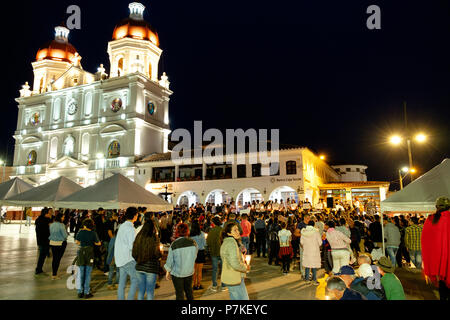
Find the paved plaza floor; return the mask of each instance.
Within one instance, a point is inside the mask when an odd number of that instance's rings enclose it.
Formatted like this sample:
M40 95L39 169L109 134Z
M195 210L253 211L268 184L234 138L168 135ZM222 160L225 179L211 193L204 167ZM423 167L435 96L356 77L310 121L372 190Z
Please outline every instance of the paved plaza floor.
M48 274L37 276L33 275L38 255L35 236L34 225L27 227L16 224L4 225L3 223L0 227L0 300L78 300L76 290L69 290L66 283L70 275L66 272L76 255L76 245L73 240L73 235L69 238L67 248L63 257L59 271L60 280L51 280L51 258L47 258L43 269ZM252 257L252 268L246 280L246 284L250 299L255 300L315 300L315 291L317 287L313 285L300 280L300 273L297 267L288 276L283 276L279 266L268 266L267 259ZM403 283L406 295L408 300L434 300L438 298L437 291L425 282L421 274L398 268L396 274ZM107 290L107 278L100 270L93 270L91 285L94 296L91 300L117 300L117 290ZM211 266L208 262L204 267L202 285L205 289L194 292L195 299L206 300L228 300L230 295L227 291L214 293L207 289L211 284ZM162 277L159 282L161 287L155 290L155 300L175 300L173 284ZM318 274L323 275L323 269Z

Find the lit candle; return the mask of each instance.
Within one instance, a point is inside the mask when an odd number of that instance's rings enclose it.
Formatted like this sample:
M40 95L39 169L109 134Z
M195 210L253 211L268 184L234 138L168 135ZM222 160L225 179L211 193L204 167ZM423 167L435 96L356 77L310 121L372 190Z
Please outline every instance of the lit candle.
M208 233L205 233L205 241L207 239L208 235Z
M246 255L245 258L246 264L249 265L250 265L251 257L251 255Z
M163 251L163 244L160 244L159 249L160 247L160 251Z

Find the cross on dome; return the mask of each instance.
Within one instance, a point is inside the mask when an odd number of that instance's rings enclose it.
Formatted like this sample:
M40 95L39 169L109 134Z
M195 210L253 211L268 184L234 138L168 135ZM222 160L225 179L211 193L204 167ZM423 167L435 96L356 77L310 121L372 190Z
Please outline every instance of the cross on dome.
M130 14L130 18L138 20L143 20L143 15L145 8L146 7L142 4L137 2L134 2L129 4Z

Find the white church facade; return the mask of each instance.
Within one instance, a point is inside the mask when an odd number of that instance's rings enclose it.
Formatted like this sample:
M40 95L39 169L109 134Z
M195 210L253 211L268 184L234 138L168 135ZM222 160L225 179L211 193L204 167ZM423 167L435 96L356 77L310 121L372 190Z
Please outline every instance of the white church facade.
M158 64L162 51L158 46L159 42L157 34L143 18L144 6L138 3L130 3L130 16L117 25L108 46L111 68L108 77L102 64L94 75L82 69L81 58L74 47L68 42L69 30L64 27L55 27L55 39L40 48L33 63L34 79L32 89L26 82L17 99L19 112L17 126L14 136L15 142L14 165L15 175L34 185L40 185L59 176L65 176L84 186L92 185L102 178L103 170L108 174L116 171L134 180L135 170L135 159L149 154L168 152L169 118L169 102L171 93L168 80L165 74L158 80Z

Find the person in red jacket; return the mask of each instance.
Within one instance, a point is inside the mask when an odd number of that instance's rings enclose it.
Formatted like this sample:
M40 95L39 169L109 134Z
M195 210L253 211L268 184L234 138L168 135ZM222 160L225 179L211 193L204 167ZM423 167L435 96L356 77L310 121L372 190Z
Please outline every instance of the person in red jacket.
M446 197L439 197L436 202L436 213L428 217L424 225L421 238L422 248L423 272L431 281L434 285L439 287L440 300L448 300L450 291L450 221L450 199Z
M248 218L247 214L243 214L241 223L242 231L241 238L244 245L247 251L248 253L249 251L249 238L251 231L251 224L248 220Z

